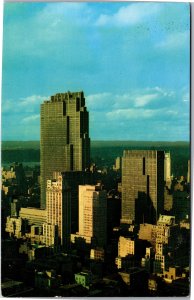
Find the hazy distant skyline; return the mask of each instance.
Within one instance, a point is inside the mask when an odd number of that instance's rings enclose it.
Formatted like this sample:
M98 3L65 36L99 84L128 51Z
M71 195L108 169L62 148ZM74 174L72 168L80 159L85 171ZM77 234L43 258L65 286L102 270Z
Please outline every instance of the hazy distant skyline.
M190 43L190 8L189 3L140 3L126 2L110 3L5 3L4 8L3 69L2 92L2 140L40 140L40 104L54 94L61 92L83 90L86 97L86 103L90 116L90 136L92 140L116 140L189 141L189 115L190 63L189 59Z

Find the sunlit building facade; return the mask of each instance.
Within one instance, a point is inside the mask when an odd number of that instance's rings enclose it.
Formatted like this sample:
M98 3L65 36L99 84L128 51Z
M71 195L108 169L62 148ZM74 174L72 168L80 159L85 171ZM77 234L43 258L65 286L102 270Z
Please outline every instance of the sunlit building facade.
M99 185L93 186L95 185L83 185L79 187L79 235L83 237L90 238L94 238L97 245L102 247L106 245L107 239L107 198L106 191L101 188L103 187Z
M89 127L89 115L85 103L84 92L76 92L74 93L69 92L65 93L61 93L51 96L50 100L44 102L41 106L41 131L40 150L41 172L41 208L46 208L46 185L48 179L52 178L53 172L76 171L84 171L89 167L90 159L90 150Z
M70 237L71 227L71 197L70 188L63 183L63 178L62 174L58 173L53 173L54 177L52 180L47 180L46 201L47 221L47 225L44 226L45 234L49 240L49 234L50 236L50 240L54 240L57 232L59 238L59 242L63 247L68 248L69 241ZM57 226L57 229L54 227Z
M170 152L166 152L165 154L164 165L164 179L167 187L168 186L170 189L171 185L171 157Z

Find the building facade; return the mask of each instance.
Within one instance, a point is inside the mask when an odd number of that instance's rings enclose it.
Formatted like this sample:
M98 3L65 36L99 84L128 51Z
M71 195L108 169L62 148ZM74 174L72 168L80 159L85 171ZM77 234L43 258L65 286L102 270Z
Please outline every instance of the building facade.
M46 210L32 207L26 207L28 208L21 207L20 212L19 210L19 215L23 220L27 220L29 225L41 225L46 222Z
M53 172L53 180L47 180L46 201L46 215L47 213L46 223L43 228L44 234L47 238L47 245L51 242L53 246L53 241L56 241L56 235L59 239L59 244L62 245L65 250L69 250L70 237L70 233L78 231L78 188L80 184L83 184L91 180L91 172L73 171L68 172Z
M51 240L52 244L56 239L56 231L59 239L59 243L67 249L69 245L70 240L71 226L71 197L70 188L63 183L63 177L61 173L54 173L55 177L53 180L47 180L46 201L47 220L44 229L44 234L47 239L47 245Z
M163 212L164 206L164 151L146 150L125 150L123 155L122 162L122 216L121 223L130 224L134 222L138 224L145 222L155 224L159 216L159 214Z
M92 238L96 239L96 244L101 247L105 246L107 241L107 198L106 191L101 188L103 187L99 185L93 186L95 185L83 185L79 187L79 234L81 237Z
M167 187L168 185L169 189L171 185L171 159L170 152L166 152L165 154L164 165L164 179Z
M41 133L40 150L41 172L41 208L46 208L46 188L47 180L53 177L53 172L72 171L83 171L89 167L90 159L90 150L89 127L89 115L85 103L84 92L76 92L74 93L69 92L53 95L49 101L45 101L41 106Z

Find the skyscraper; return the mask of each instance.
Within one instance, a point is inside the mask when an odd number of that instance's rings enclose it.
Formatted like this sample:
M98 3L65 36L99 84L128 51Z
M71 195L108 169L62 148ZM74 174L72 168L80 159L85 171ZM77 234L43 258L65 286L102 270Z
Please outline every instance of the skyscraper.
M64 248L62 249L68 250L70 245L70 233L77 231L78 225L78 185L90 182L91 178L90 179L91 172L72 171L60 173L58 172L53 172L53 176L52 180L47 180L46 199L46 213L47 215L46 222L48 224L44 224L44 234L49 245L54 245L53 241L57 238L58 242Z
M41 171L41 208L46 208L46 188L47 180L52 178L53 172L76 171L83 171L89 167L90 159L90 150L89 127L89 117L85 103L84 92L76 92L74 93L69 92L65 93L61 93L51 96L50 100L44 102L41 106L41 134L40 149Z
M79 235L86 238L86 239L90 239L94 238L98 246L102 247L106 245L107 237L107 198L106 191L102 189L102 185L80 185L79 188Z
M145 222L152 223L156 223L159 214L163 212L164 204L164 151L140 150L125 150L123 155L122 164L122 216L121 223L131 224L134 222L138 224Z
M47 180L46 200L47 220L47 225L52 227L57 225L58 236L60 241L60 244L67 249L70 241L71 223L71 194L69 186L67 186L63 180L62 174L58 173L54 173L54 177L57 178L52 180ZM53 238L53 236L50 237Z
M164 179L166 183L166 187L167 185L170 189L171 183L171 159L170 152L166 152L168 153L165 153L164 166Z

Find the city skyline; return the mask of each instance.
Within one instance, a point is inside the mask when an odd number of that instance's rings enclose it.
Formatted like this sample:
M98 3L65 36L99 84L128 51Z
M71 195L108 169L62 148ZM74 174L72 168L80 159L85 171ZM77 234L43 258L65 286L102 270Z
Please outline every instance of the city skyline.
M60 92L83 90L85 94L87 107L90 112L90 136L92 140L100 140L189 141L189 110L190 66L189 56L190 46L190 7L188 3L135 3L6 3L4 13L3 69L2 94L2 140L40 140L40 116L39 106L53 94Z
M4 26L3 78L3 112L2 133L1 232L2 256L1 292L4 297L149 297L189 296L191 291L191 187L190 176L191 170L189 101L190 75L189 59L190 15L190 4L137 2L77 3L33 3L5 3ZM17 138L17 141L3 141L6 139Z

